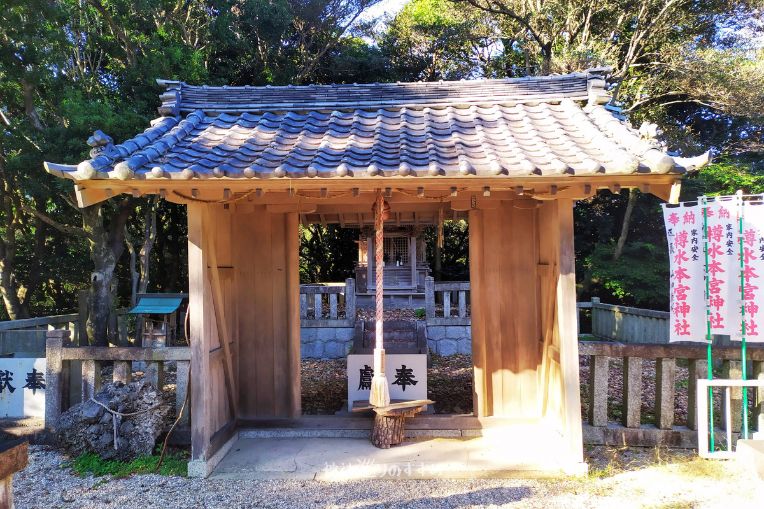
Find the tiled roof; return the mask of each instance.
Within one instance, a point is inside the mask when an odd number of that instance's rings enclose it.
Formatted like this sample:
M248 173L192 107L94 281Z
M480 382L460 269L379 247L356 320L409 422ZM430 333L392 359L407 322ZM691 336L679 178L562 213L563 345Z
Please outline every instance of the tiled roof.
M194 87L176 82L163 82L169 89L162 97L161 116L143 134L116 146L101 132L90 139L94 157L75 166L46 163L48 172L75 180L102 179L200 179L220 177L235 178L410 176L491 176L530 177L537 175L581 175L683 172L697 163L697 159L674 158L664 153L653 140L645 138L602 106L604 82L598 74L577 74L561 76L516 80L488 80L460 82L288 87Z

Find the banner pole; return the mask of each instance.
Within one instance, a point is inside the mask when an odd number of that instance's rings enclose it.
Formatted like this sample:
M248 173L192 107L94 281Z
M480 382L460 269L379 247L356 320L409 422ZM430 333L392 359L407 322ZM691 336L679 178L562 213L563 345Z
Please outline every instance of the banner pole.
M741 353L742 367L741 372L742 380L747 380L747 357L745 307L746 294L745 275L744 234L744 215L742 190L738 190L736 194L737 199L739 235L740 273L740 293L741 301L740 305L741 317ZM748 439L748 392L746 387L742 387L742 435L744 439Z
M703 214L703 233L705 285L706 326L707 354L707 378L712 381L713 378L712 336L711 330L710 307L709 258L709 244L707 206L707 200L706 196L700 196L699 201L702 206ZM715 450L714 411L713 390L710 385L708 388L709 410L709 417L710 443L709 450L712 454Z

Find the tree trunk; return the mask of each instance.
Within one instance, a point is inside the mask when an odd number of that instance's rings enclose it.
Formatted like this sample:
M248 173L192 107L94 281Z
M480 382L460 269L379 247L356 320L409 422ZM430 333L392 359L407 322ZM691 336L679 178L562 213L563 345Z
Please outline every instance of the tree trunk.
M119 204L113 217L107 226L104 219L104 207L102 203L82 209L83 229L87 232L90 245L90 255L93 266L87 327L88 339L91 345L102 346L108 346L109 322L114 309L114 299L113 292L114 272L118 260L124 250L124 231L125 225L134 207L132 199L126 199Z
M637 190L630 190L626 209L624 215L621 230L612 259L613 261L617 261L621 256L627 240L631 219L637 198Z

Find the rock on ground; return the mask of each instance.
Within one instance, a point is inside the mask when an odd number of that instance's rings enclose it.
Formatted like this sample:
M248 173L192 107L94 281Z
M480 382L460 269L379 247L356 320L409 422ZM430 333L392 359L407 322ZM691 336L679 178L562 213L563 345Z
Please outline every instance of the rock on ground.
M167 425L170 418L171 406L165 393L159 391L148 381L141 380L127 384L119 382L106 384L94 397L97 402L88 400L74 406L62 414L55 426L56 439L63 448L74 456L88 452L98 453L104 459L130 460L142 455L151 454L157 439ZM106 410L103 405L124 415L114 415ZM116 418L116 448L114 443L115 439L115 422Z

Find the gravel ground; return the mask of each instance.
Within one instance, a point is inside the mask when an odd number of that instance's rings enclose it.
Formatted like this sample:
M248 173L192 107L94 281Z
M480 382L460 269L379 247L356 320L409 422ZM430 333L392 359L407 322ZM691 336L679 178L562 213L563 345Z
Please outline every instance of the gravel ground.
M238 508L243 507L284 508L381 508L385 507L438 508L495 507L566 508L616 507L620 509L656 507L667 508L760 508L764 506L764 483L751 478L731 462L713 462L687 458L687 452L656 451L647 449L617 449L595 448L589 451L589 460L593 473L587 478L566 478L549 480L499 479L471 480L383 480L349 482L287 481L215 481L153 475L143 475L122 479L78 477L65 466L67 458L43 446L32 446L28 468L13 478L14 495L17 509L62 507L69 508Z

